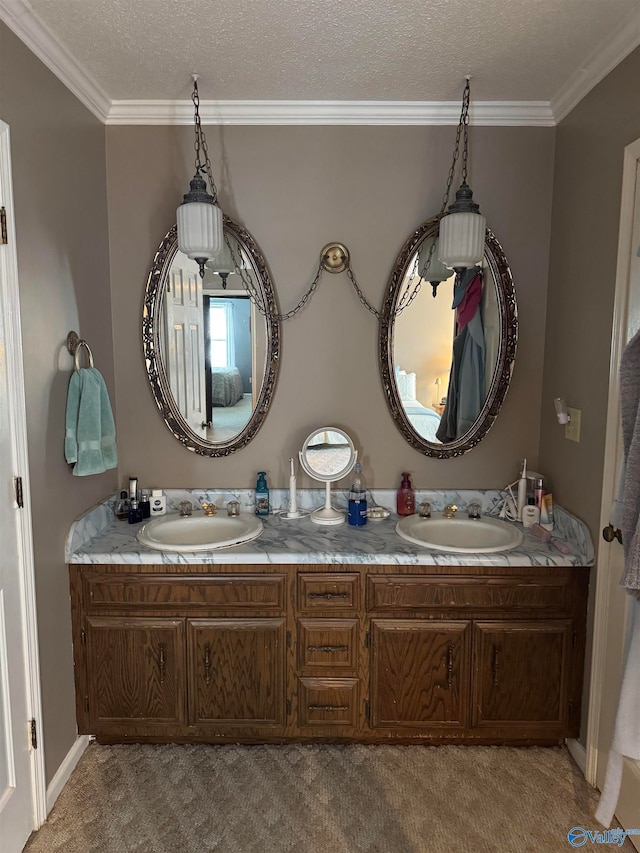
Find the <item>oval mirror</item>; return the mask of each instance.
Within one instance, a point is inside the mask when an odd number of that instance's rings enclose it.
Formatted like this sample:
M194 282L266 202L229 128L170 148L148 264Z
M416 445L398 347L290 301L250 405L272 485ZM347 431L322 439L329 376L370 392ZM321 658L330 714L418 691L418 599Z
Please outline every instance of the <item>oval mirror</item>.
M305 441L299 455L301 466L311 478L326 482L325 505L311 513L311 520L318 524L330 525L344 523L346 514L331 505L331 483L344 477L352 470L356 462L357 454L352 439L343 431L334 427L326 427L316 430L310 434Z
M437 239L438 219L434 217L421 225L408 239L397 257L387 288L380 323L379 355L383 387L391 414L399 430L413 447L426 455L441 458L461 455L474 447L490 429L504 400L510 382L517 342L517 312L513 282L507 259L495 236L487 229L483 264L463 272L457 282L453 271L449 278L432 286L429 275L436 267L437 248L432 243Z
M274 392L279 364L279 324L272 318L277 312L274 290L264 257L249 232L224 215L225 251L207 266L204 279L200 278L197 264L179 251L175 225L167 234L158 248L147 282L144 299L142 331L146 369L157 406L168 428L187 449L206 456L225 456L242 448L254 437L265 419Z

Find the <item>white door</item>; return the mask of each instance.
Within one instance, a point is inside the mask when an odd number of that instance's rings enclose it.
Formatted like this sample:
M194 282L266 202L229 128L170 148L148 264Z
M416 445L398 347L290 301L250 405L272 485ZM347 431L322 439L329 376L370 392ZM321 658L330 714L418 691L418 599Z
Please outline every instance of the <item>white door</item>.
M0 540L2 544L0 551L0 847L4 853L20 853L29 834L46 818L42 749L33 750L29 734L31 718L35 720L37 736L41 738L41 721L31 538L31 521L27 491L28 480L20 324L10 171L9 128L0 120L0 208L4 209L3 222L7 223L0 240ZM24 506L19 508L16 498L16 477L22 477Z
M167 371L169 383L178 408L191 430L199 436L206 437L206 399L203 309L203 285L195 264L191 265L185 256L185 265L179 263L179 252L171 267L169 291L166 295L165 306L167 352Z
M602 790L613 731L621 681L625 639L628 630L631 598L619 585L624 563L623 548L616 540L607 544L601 540L598 549L598 568L591 697L589 716L587 779ZM640 167L640 140L626 148L616 290L616 298L611 367L602 509L603 526L607 525L613 499L617 490L618 469L623 450L620 431L619 364L622 351L629 340L640 328ZM636 761L625 759L621 790L615 815L625 829L640 829L640 767ZM630 836L630 840L640 851L640 836Z

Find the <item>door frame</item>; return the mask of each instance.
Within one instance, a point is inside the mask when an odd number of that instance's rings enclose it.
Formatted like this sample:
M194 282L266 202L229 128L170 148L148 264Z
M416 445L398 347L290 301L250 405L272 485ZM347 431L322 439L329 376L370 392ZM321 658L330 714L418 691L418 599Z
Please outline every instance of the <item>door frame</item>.
M24 508L18 514L18 541L21 587L20 591L23 631L22 641L25 649L27 702L30 717L37 721L38 749L30 749L32 798L34 829L38 829L47 818L47 805L44 758L42 710L38 642L31 504L30 499L26 407L23 362L16 236L15 232L9 125L0 119L0 168L6 193L4 204L7 216L7 246L0 259L3 268L0 283L3 304L8 321L5 325L5 339L12 451L16 476L22 476ZM25 719L25 738L28 723Z
M629 289L629 261L632 250L633 224L637 163L640 158L640 138L625 148L624 153L619 238L618 246L607 408L608 413L605 443L600 528L608 525L613 499L616 494L617 477L619 462L618 454L620 423L620 403L619 370L621 356L627 341ZM605 643L609 621L609 576L611 545L599 537L596 558L597 569L593 631L591 676L586 743L586 780L595 787L599 754L597 746L605 675Z

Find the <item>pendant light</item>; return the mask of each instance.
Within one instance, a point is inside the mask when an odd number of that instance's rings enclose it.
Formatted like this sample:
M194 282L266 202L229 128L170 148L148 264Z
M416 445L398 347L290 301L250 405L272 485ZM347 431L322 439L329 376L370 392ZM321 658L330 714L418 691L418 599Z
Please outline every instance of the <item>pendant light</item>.
M432 287L432 293L434 298L436 297L438 285L450 278L453 274L453 270L449 268L439 259L438 244L438 237L429 248L425 259L419 258L418 262L419 266L419 274L422 279L429 282ZM423 249L421 249L419 254L423 254Z
M222 246L219 252L216 253L214 257L206 262L206 268L215 274L219 275L222 280L222 288L226 289L228 276L236 272L236 266L230 248L224 239Z
M199 112L199 96L197 82L198 76L193 74L193 92L195 140L194 146L196 154L195 161L196 172L190 183L190 191L184 195L183 202L177 209L177 233L179 250L197 262L200 270L200 276L204 277L205 265L207 261L213 259L223 246L223 228L222 213L217 203L217 192L213 178L206 139L201 123ZM206 177L208 177L212 192L207 191Z
M462 183L456 194L456 199L441 218L439 230L439 259L447 266L459 273L467 268L481 263L483 258L486 228L486 219L479 211L479 205L473 201L473 194L467 183L468 136L470 89L469 79L467 76L463 97L462 108L456 143L456 154L461 130L463 137L462 170Z

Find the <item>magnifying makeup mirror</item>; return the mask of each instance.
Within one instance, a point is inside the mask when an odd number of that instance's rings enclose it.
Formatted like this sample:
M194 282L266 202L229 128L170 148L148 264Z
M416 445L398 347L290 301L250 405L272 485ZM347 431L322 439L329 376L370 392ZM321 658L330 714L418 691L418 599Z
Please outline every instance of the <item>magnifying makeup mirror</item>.
M340 480L352 470L356 462L357 452L351 439L344 431L334 427L325 427L312 432L305 441L299 455L301 466L312 479L326 482L326 492L325 505L311 513L311 520L315 523L323 525L334 525L344 523L346 514L331 505L331 483Z

